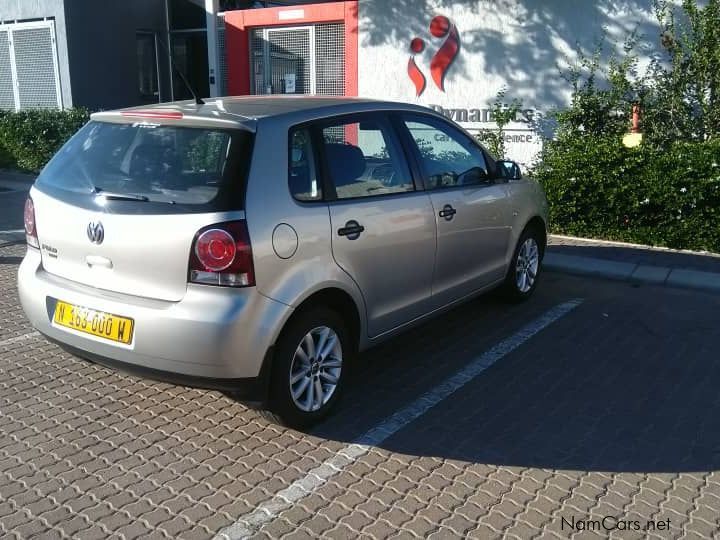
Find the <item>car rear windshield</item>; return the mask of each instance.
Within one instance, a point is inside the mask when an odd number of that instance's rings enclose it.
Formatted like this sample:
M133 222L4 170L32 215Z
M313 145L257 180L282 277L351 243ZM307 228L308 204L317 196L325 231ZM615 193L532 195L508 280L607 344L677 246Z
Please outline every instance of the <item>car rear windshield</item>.
M154 212L160 209L164 212L196 212L234 210L242 209L245 178L250 159L252 134L244 131L158 125L145 123L125 124L91 121L75 134L48 163L36 181L37 188L59 198L84 206L116 204L134 213Z

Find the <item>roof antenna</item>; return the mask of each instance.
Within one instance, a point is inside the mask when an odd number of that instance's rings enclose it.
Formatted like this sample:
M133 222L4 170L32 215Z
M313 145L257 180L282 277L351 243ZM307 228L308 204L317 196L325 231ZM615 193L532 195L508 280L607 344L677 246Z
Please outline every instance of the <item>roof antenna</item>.
M193 97L197 105L202 105L206 103L198 96L183 73L178 69L173 59L172 53L162 39L156 40L161 43L162 46L166 52L171 66L173 70L179 77L185 86Z

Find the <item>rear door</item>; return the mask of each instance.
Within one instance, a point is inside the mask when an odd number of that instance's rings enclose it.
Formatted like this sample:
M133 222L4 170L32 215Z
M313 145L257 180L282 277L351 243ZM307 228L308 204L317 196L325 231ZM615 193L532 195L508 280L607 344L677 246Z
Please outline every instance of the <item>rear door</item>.
M32 192L43 266L48 273L100 289L150 298L172 301L181 300L186 291L191 244L198 229L213 223L242 218L244 177L252 135L248 132L158 125L145 123L125 124L92 121L79 131L60 151L41 173Z
M435 225L432 206L427 194L416 189L403 152L388 121L380 115L367 113L327 122L318 126L316 133L324 166L332 230L332 252L337 263L358 284L366 303L369 335L376 336L428 312L435 253Z
M425 187L431 199L437 226L437 253L433 283L433 307L440 307L502 278L505 271L505 256L511 232L511 221L506 182L494 180L483 151L469 136L445 120L422 114L403 114L403 124L419 164Z

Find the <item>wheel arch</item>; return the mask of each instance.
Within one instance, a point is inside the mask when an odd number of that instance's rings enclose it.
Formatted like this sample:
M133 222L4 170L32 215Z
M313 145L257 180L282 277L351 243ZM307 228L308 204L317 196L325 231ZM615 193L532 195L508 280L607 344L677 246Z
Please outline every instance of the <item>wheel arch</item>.
M282 323L267 352L262 365L260 377L263 381L263 403L267 403L270 392L269 384L275 360L274 356L277 349L277 344L286 328L296 319L316 307L323 306L337 311L348 325L348 329L351 335L352 343L357 350L361 349L366 341L363 338L365 330L364 315L364 305L359 303L350 292L334 284L330 284L310 292L304 297L298 300L296 305Z
M314 292L302 301L295 310L286 325L295 317L316 307L322 306L327 307L335 311L341 316L348 326L354 344L358 348L362 329L360 311L358 305L351 295L343 289L336 287L327 287Z

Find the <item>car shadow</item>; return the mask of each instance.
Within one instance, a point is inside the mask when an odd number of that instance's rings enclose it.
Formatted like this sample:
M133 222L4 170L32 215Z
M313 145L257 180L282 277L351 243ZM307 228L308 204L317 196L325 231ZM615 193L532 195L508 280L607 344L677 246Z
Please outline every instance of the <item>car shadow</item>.
M705 471L720 468L720 358L718 352L716 322L720 307L720 298L677 289L635 288L629 284L577 278L548 272L536 297L524 305L507 308L493 296L482 297L388 343L363 354L338 412L312 431L312 435L351 443L396 411L421 398L428 391L552 305L574 297L586 298L582 305L529 340L415 420L385 439L378 447L397 453L509 466L606 471L660 472Z

